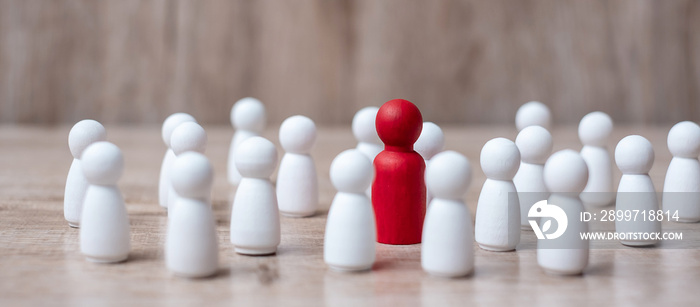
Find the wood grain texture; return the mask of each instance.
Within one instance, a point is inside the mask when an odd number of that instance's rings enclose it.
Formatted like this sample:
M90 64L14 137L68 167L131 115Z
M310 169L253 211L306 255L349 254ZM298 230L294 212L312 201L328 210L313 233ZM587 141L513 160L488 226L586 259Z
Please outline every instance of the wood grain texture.
M289 115L304 114L323 124L348 124L354 112L364 106L381 104L392 98L405 98L419 105L427 120L451 124L510 123L518 105L530 100L540 100L552 106L556 123L573 123L592 110L608 111L618 122L663 123L684 120L700 120L700 29L700 2L693 0L658 1L652 0L543 0L511 1L445 0L431 1L409 0L304 0L292 1L270 0L253 1L243 0L135 0L113 1L73 0L42 1L0 0L0 123L72 123L87 117L110 123L157 123L175 111L189 111L203 123L228 124L228 110L238 98L254 95L268 105L271 123L279 123Z
M327 212L335 192L331 185L327 170L336 154L355 145L349 127L319 128L317 146L311 152L318 165L321 210L316 216L304 219L281 218L282 241L277 255L272 257L248 257L235 254L229 240L230 203L233 193L227 183L225 169L228 146L232 133L227 127L207 126L209 141L207 153L215 169L213 198L220 244L220 273L211 279L191 280L177 278L167 271L163 257L167 217L157 202L157 183L163 148L158 128L130 128L107 125L108 139L122 148L125 159L125 172L120 184L131 220L132 250L128 262L114 265L88 263L80 253L78 231L67 226L62 213L62 198L65 179L72 158L67 147L68 128L0 127L0 245L0 305L40 304L63 305L215 305L362 306L369 305L432 306L476 304L487 305L559 305L563 303L578 305L694 305L699 300L697 285L700 281L700 249L625 248L614 242L615 248L591 250L591 263L583 276L564 278L545 275L537 265L533 232L523 233L522 245L531 247L508 253L486 252L475 246L475 273L467 278L451 280L429 277L420 268L420 245L403 246L377 245L377 261L372 271L358 274L340 274L327 270L322 257L323 235ZM447 149L456 150L466 155L473 164L473 181L465 201L473 216L479 191L485 179L479 167L479 151L487 140L498 136L515 137L514 127L498 126L445 127ZM638 133L650 139L656 150L656 162L649 174L660 190L665 171L671 157L664 145L669 125L656 127L628 126L615 128L610 147L627 134ZM553 130L555 149L579 148L575 127L565 126ZM687 238L700 236L699 224L681 224ZM270 128L264 135L277 144L276 130ZM616 182L621 174L615 169Z

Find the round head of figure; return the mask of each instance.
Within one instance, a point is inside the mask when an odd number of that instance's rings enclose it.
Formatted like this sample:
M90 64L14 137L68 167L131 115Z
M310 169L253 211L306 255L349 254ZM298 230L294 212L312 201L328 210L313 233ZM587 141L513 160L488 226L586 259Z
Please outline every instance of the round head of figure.
M439 126L431 122L423 123L422 131L417 141L415 142L414 147L415 151L419 153L425 160L430 160L434 156L443 150L445 145L445 141L443 132Z
M172 166L170 173L170 177L173 188L178 195L187 198L193 198L202 199L207 198L210 194L213 178L213 170L211 165L207 158L203 154L196 152L187 152L178 156Z
M552 154L546 162L544 166L543 175L545 184L548 190L553 193L581 193L584 189L588 181L589 174L587 165L579 153L570 149L565 149Z
M93 143L106 140L106 132L104 126L95 120L88 119L80 121L73 126L69 133L69 148L72 154L75 159L81 159L82 154L87 147Z
M583 145L588 146L603 147L605 146L613 128L613 122L610 116L606 113L597 111L598 112L593 112L586 115L581 119L578 129L578 135Z
M381 145L381 141L377 133L375 124L376 118L379 108L371 106L373 107L366 107L358 111L355 115L352 122L352 128L353 134L358 141L358 142L362 142L376 144Z
M471 181L471 167L467 158L460 154L454 151L444 151L434 156L431 160L426 170L425 178L427 187L431 192L435 198L450 199L461 199L466 192Z
M520 153L515 143L505 138L494 138L486 143L481 150L480 159L480 163L483 171L487 178L497 180L512 180L516 173L520 165Z
M185 122L196 122L195 118L189 114L185 113L174 113L167 118L164 122L162 128L162 137L164 142L169 149L171 147L170 142L173 131L176 128L181 124Z
M356 193L363 194L370 184L373 176L373 169L372 164L366 156L355 149L351 149L341 152L333 161L330 168L330 177L334 186L339 192Z
M618 167L623 174L647 174L653 165L655 156L652 145L646 138L638 135L631 135L620 140L615 149L615 160Z
M232 107L230 115L230 119L233 127L237 129L261 133L265 127L266 121L266 113L265 108L261 101L255 98L249 97L238 100Z
M185 152L192 151L204 153L207 141L207 135L204 129L200 125L195 122L186 122L181 124L173 131L170 142L171 148L176 155L179 155Z
M90 184L99 185L116 185L123 172L123 167L124 163L121 151L117 146L109 142L95 142L87 148L83 154L81 166L85 177Z
M255 136L256 137L251 137L242 142L235 150L234 154L236 167L243 177L254 178L270 178L276 167L278 158L276 149L274 144L263 137Z
M376 128L379 136L386 146L406 148L411 148L416 141L420 136L423 124L421 114L418 108L412 103L406 100L400 99L395 99L387 102L381 106L377 114L376 121Z
M279 138L281 145L286 152L300 154L308 154L314 145L316 138L316 127L313 121L307 117L298 115L287 118L280 127Z
M548 107L544 104L540 102L536 101L531 101L522 105L518 110L516 114L516 126L519 131L529 126L534 125L538 125L543 127L549 131L551 124L551 113Z
M683 121L674 125L669 132L667 142L669 150L674 157L691 158L696 159L700 154L700 126L694 122L688 121Z
M519 132L516 138L515 143L519 150L521 156L522 162L532 164L537 164L541 165L545 163L552 151L553 146L552 135L544 128L540 126L528 126Z

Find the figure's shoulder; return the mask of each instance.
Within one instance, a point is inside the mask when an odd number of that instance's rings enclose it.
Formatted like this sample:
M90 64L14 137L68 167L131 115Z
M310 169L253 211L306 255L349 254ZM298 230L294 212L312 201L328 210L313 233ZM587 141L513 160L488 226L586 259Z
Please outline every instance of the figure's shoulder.
M384 150L377 155L374 160L374 165L379 165L400 163L409 164L422 164L424 168L425 166L424 160L421 155L414 151L405 152L403 151L392 151Z

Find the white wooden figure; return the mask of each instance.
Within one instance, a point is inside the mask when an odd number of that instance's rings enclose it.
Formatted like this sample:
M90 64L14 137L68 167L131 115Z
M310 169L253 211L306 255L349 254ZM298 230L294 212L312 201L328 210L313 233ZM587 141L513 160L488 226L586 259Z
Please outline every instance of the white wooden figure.
M309 154L316 140L316 128L314 122L309 118L297 115L287 118L280 127L279 136L281 146L286 151L280 163L277 179L277 197L280 211L283 215L291 217L306 217L314 215L318 208L318 186L316 170L313 158Z
M70 227L78 228L80 224L82 210L84 198L88 187L88 183L83 173L81 165L81 157L85 149L93 143L106 140L106 131L102 124L94 120L86 119L75 124L70 131L69 136L69 148L74 158L67 176L64 197L64 218L67 220Z
M662 206L664 211L669 211L669 216L673 217L677 212L678 222L696 222L700 221L700 163L697 156L700 155L700 126L694 122L686 121L678 123L671 128L668 136L667 143L669 150L673 156L667 171L663 188ZM670 218L671 221L677 221L673 218Z
M277 152L274 144L264 138L255 136L247 139L237 146L235 153L236 166L242 177L236 192L232 208L230 230L230 239L237 253L248 255L266 255L275 253L280 242L280 224L278 206L274 187L270 181L270 177L276 168L277 160Z
M366 155L371 162L373 162L375 157L383 150L383 144L377 134L375 122L377 113L379 109L378 107L370 106L371 107L366 107L358 111L355 115L352 122L352 128L353 134L358 142L356 149ZM371 183L366 192L367 196L371 199ZM374 178L374 169L372 173Z
M340 153L333 161L330 168L330 177L334 186L338 191L334 198L329 211L325 230L324 243L324 260L331 269L338 271L359 271L371 269L375 259L376 227L374 213L370 200L364 192L372 179L372 163L364 154L357 150L351 149Z
M158 197L160 206L164 208L168 208L168 198L170 189L169 174L169 170L175 158L175 155L171 149L170 142L173 130L182 123L187 122L196 122L195 118L189 114L185 113L174 113L165 120L162 126L162 138L166 146L166 151L161 166L159 181L159 192Z
M418 139L414 144L414 150L420 154L425 159L426 169L433 157L444 149L445 143L444 134L441 128L433 122L424 122L421 133ZM432 199L432 195L429 188L426 191L426 205L430 205Z
M174 156L176 157L186 152L192 151L204 154L206 148L207 138L206 132L197 122L184 122L174 129L171 135L170 145ZM177 202L178 195L170 183L168 198L168 209L171 209Z
M607 206L611 204L615 197L613 182L612 167L612 160L606 145L613 128L613 121L606 113L600 112L592 112L583 117L578 128L578 134L583 146L581 150L581 156L586 162L589 172L588 182L580 197L584 204L597 207Z
M515 186L512 180L519 167L520 161L520 153L514 142L504 138L496 138L487 142L481 150L480 163L483 171L487 178L480 193L477 206L475 225L475 239L482 249L490 251L513 251L520 241L520 206Z
M655 233L661 231L661 224L659 220L649 218L650 214L656 213L660 209L658 203L654 186L648 173L653 165L655 156L652 144L644 137L637 135L631 135L622 139L617 145L615 151L615 161L622 174L616 197L616 210L622 212L632 212L638 210L644 214L637 214L636 219L615 219L616 232L625 234L644 233ZM630 235L621 240L622 244L630 246L647 246L656 244L658 240L653 237L644 238L643 236L636 236Z
M432 204L428 207L423 228L421 251L421 260L422 268L431 275L446 277L458 277L468 275L473 271L474 263L474 233L471 215L463 199L471 181L471 165L465 156L453 151L445 151L434 156L426 170L426 185L432 192L434 196Z
M552 151L553 143L551 134L544 127L534 125L526 127L520 131L515 141L521 155L521 162L518 171L513 179L518 195L520 206L521 217L520 224L522 230L532 230L531 226L528 220L527 213L536 202L547 199L549 195L547 188L544 182L544 164Z
M261 135L266 125L266 111L264 106L260 100L252 97L246 97L237 101L233 106L230 113L230 121L235 130L229 149L227 175L230 183L236 185L240 182L241 176L236 167L235 160L235 149L240 143L250 137Z
M80 249L89 261L101 263L113 263L127 260L130 249L130 230L129 219L124 201L117 184L123 172L123 157L119 148L114 144L107 142L98 142L89 146L83 154L82 159L83 172L89 183L83 206L80 234Z
M585 211L579 196L588 182L588 168L584 160L579 153L573 150L567 149L553 153L544 166L544 179L548 189L552 193L549 199L538 203L529 209L528 216L539 216L541 222L535 231L545 238L537 240L537 261L539 265L546 273L556 275L580 275L588 265L589 253L589 241L581 239L580 234L588 232L588 224L580 219L581 213ZM556 220L557 229L551 232L552 228L545 225L552 225ZM563 216L552 213L563 212ZM547 218L554 218L554 222ZM560 237L553 237L559 233ZM551 233L544 234L547 230Z
M538 101L531 101L522 105L518 110L516 114L516 120L515 118L516 127L519 131L529 126L536 125L541 126L548 130L552 129L551 128L551 112L549 108L544 104Z
M202 154L195 152L185 152L177 157L170 170L171 184L179 196L170 213L167 229L165 252L166 267L176 275L191 278L207 277L215 274L218 269L218 257L219 253L215 219L209 201L209 197L213 180L213 170L207 158Z

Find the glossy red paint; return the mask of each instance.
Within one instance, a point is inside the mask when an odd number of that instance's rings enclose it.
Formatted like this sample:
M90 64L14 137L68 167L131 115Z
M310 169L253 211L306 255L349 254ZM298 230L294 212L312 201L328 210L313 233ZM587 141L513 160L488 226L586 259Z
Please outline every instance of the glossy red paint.
M375 211L377 230L377 239L379 243L399 245L417 244L421 242L423 224L426 208L426 189L424 179L425 164L423 158L413 150L413 145L420 135L422 128L422 117L418 108L409 101L401 99L395 99L385 103L379 110L376 119L376 126L380 139L385 143L385 149L377 155L374 161L375 177L372 187L372 203Z

